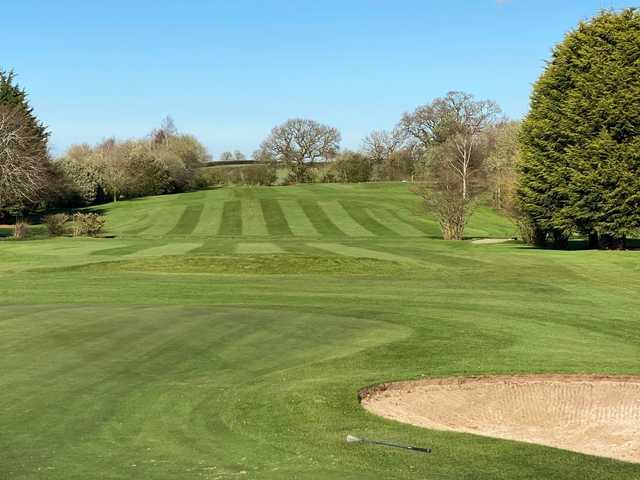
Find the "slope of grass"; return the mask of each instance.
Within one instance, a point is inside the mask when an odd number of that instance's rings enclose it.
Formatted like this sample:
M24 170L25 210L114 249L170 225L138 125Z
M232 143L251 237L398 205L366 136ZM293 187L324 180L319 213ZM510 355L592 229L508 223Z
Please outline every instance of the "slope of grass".
M280 188L230 188L105 205L111 239L55 239L0 243L0 479L150 478L370 479L638 479L640 466L533 445L415 428L377 418L360 408L355 393L364 386L389 380L468 374L558 372L639 374L640 370L640 329L638 325L640 260L635 252L564 252L528 249L518 244L483 245L438 240L437 221L424 215L416 198L402 185L315 185ZM489 209L480 209L469 224L468 236L510 236L512 226ZM434 447L431 456L344 443L347 434Z

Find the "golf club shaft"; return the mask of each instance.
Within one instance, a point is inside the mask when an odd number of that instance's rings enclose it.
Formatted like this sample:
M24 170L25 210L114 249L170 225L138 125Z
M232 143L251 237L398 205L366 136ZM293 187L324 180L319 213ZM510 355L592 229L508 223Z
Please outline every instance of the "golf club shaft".
M432 450L429 448L424 448L407 445L393 443L380 441L366 439L362 439L363 442L374 444L382 445L391 447L400 448L428 453L431 453Z

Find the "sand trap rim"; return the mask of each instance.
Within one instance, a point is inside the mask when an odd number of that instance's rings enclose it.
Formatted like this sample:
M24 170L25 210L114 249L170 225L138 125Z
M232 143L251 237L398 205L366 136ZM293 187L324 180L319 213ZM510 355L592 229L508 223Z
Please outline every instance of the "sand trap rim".
M469 385L480 384L484 382L493 383L512 383L520 381L528 383L543 382L604 382L608 381L620 383L640 383L640 375L591 374L565 374L557 373L553 374L543 373L539 374L509 374L436 377L426 377L418 379L391 381L369 385L358 390L358 399L359 403L379 393L390 390L402 390L410 386L439 385L445 386L454 385Z

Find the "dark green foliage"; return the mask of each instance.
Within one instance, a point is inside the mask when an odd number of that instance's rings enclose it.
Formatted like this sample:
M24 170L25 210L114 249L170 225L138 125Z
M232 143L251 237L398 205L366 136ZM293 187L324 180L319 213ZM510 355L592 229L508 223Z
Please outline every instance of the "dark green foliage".
M259 185L268 186L276 183L277 177L276 169L272 164L255 163L257 164L230 166L212 166L201 169L196 178L196 187L203 188L227 185Z
M555 48L551 62L534 87L530 112L523 125L521 139L522 148L521 177L518 193L520 210L538 232L539 240L546 232L560 244L573 233L604 237L608 246L620 246L625 238L640 229L640 13L632 8L619 13L608 11L602 13L590 21L582 23Z
M359 153L353 152L345 152L334 159L334 166L337 178L342 182L351 183L366 182L370 180L372 171L371 165L367 157Z
M26 92L15 81L15 75L13 71L5 71L0 68L0 105L20 110L26 117L26 122L30 130L39 140L38 145L45 157L47 150L47 143L49 135L46 126L37 119L28 101Z

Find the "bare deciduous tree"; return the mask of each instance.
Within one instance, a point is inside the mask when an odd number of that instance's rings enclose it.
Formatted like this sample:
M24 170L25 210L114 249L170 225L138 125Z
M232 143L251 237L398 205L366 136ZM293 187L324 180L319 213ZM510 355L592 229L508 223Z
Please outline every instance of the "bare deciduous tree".
M516 165L520 155L518 138L520 130L520 122L514 121L509 121L497 125L493 134L495 138L495 147L487 159L487 171L490 178L494 204L495 207L510 214L515 214L515 210L514 201L517 178Z
M337 129L324 125L312 120L302 119L291 119L283 124L274 128L268 138L263 141L261 148L264 156L291 166L296 181L304 181L307 173L307 166L320 159L328 159L334 156L339 149L341 135Z
M363 151L374 165L380 165L403 146L404 140L401 130L395 129L391 132L384 130L376 130L372 132L363 140Z
M447 154L444 159L448 165L460 177L462 197L466 200L469 194L469 183L476 170L481 167L481 157L475 153L482 147L483 135L490 126L494 124L501 112L500 108L495 102L487 100L481 101L475 101L472 95L461 92L449 92L445 97L434 100L431 104L419 107L412 113L404 114L400 126L406 133L420 142L427 149L437 146L446 146Z
M43 188L47 175L47 156L41 145L40 138L33 128L29 128L25 114L19 109L0 106L0 207L18 203L32 203L36 201Z
M450 239L461 239L467 221L470 215L476 194L481 190L479 180L485 175L484 162L490 151L487 132L497 121L501 111L494 101L475 101L471 95L460 92L450 92L443 98L438 98L430 104L419 107L412 113L405 114L401 120L400 127L406 134L422 144L424 148L429 154L430 161L427 174L427 185L419 190L427 204L439 215L444 237Z
M223 162L231 162L234 160L234 156L232 152L226 151L225 151L220 154L219 159L218 161Z

